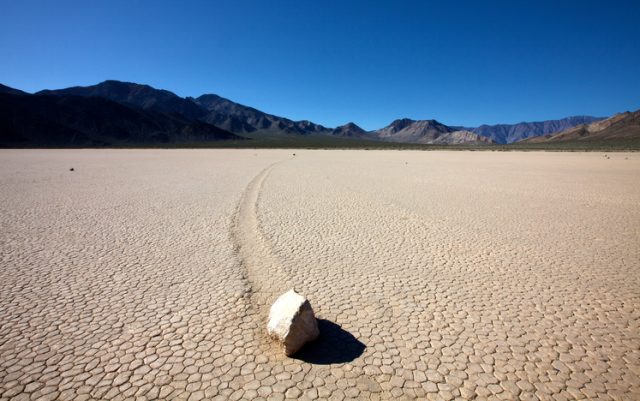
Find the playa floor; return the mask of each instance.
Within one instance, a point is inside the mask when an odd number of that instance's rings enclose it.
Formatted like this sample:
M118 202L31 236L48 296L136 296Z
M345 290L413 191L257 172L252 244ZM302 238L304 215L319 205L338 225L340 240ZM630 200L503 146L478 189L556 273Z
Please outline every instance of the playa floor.
M640 400L640 153L583 153L263 150L1 150L0 155L0 400L236 399L405 399ZM267 309L279 294L293 287L309 298L320 320L321 338L289 359L265 336Z

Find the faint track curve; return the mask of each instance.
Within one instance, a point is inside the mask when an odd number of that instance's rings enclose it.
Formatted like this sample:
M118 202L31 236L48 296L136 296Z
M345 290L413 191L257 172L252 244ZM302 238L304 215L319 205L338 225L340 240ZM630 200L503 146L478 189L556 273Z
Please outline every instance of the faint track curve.
M281 293L292 287L291 281L287 274L282 270L281 264L271 250L267 240L262 233L258 216L258 205L262 189L265 181L274 168L286 160L273 163L265 168L252 179L243 192L233 218L231 237L242 268L243 274L249 285L251 302L261 316L266 316L266 309L275 299Z

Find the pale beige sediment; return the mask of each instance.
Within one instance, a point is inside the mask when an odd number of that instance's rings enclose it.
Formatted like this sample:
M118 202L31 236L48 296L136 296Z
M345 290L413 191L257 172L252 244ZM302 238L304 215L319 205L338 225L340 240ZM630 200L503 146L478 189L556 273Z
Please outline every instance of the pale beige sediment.
M276 162L266 167L255 176L249 183L242 194L233 218L233 225L231 229L231 239L234 245L238 259L243 269L244 276L251 288L250 296L258 314L266 317L270 303L274 301L280 294L291 286L289 277L281 269L282 264L273 253L259 226L257 211L258 203L263 184L272 169L282 162Z
M640 154L558 153L310 151L252 150L46 150L0 152L0 399L279 399L283 398L460 399L640 399ZM338 324L367 346L362 355L347 363L320 365L284 357L273 349L264 335L264 307L275 294L292 287L309 297L318 316Z

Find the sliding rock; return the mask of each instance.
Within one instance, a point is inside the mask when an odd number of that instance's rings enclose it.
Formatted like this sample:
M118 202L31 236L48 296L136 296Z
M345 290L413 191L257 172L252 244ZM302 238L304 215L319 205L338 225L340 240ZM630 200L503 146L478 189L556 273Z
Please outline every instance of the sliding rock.
M270 336L282 344L285 354L290 356L297 352L305 343L315 340L319 335L319 331L318 324L311 306L308 300L292 289L279 297L272 306L270 310L267 329Z

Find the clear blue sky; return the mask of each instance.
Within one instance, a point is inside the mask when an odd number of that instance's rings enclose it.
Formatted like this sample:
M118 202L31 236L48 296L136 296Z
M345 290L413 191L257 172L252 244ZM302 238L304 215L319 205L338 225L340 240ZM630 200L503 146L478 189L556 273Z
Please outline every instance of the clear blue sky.
M26 91L94 84L109 78L148 84L186 96L214 93L274 114L335 126L352 120L367 129L380 128L396 118L436 119L447 124L472 126L487 123L531 121L581 114L602 116L640 108L640 1L391 1L298 0L284 1L237 0L221 1L146 1L124 0L96 1L0 0L2 19L0 26L0 82Z

